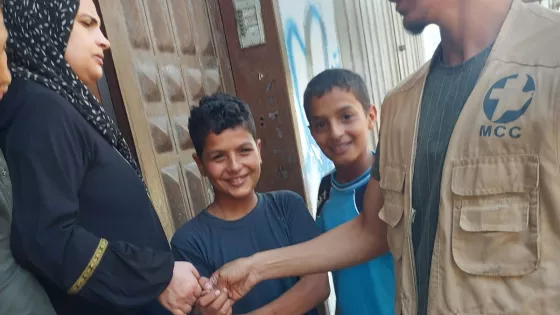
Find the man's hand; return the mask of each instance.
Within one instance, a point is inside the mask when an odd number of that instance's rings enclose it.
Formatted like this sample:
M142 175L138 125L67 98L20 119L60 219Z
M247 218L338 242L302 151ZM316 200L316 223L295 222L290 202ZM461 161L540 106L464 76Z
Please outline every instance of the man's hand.
M242 258L231 262L225 265L212 275L211 280L215 287L226 289L230 298L236 301L243 297L257 284L261 281L253 263L252 257Z
M202 290L197 279L200 277L195 267L191 264L187 262L175 262L172 279L165 291L158 297L158 301L168 310L174 315L187 315L191 310L200 295Z
M196 304L196 308L200 315L232 315L232 310L233 300L229 299L228 295L226 290L215 289L209 279L202 277L198 280L200 285L204 290L202 296L197 300Z
M230 297L235 301L246 295L256 284L264 280L321 273L353 266L370 260L388 252L386 229L386 223L379 218L379 214L384 202L382 192L378 181L371 179L366 190L364 201L363 211L355 218L311 240L298 244L257 253L247 258L243 258L227 264L213 274L211 280L215 286L227 289Z

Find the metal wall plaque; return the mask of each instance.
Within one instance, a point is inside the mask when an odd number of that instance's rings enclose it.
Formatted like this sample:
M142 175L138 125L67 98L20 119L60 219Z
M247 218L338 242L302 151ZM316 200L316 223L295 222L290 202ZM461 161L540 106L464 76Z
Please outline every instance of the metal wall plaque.
M240 42L241 48L246 48L263 44L265 44L265 39L260 0L234 0L233 4L234 4L237 25L238 37Z

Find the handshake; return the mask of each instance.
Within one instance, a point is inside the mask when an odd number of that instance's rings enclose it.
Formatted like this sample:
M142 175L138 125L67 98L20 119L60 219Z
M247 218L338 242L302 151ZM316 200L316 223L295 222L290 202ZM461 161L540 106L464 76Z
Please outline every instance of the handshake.
M158 301L168 310L174 315L186 315L190 313L194 306L202 315L232 315L232 304L247 294L256 284L262 280L254 270L250 258L241 258L225 265L213 274L211 279L201 277L196 269L191 263L185 262L175 262L172 279L165 291L158 297ZM257 312L252 312L251 315L257 315Z

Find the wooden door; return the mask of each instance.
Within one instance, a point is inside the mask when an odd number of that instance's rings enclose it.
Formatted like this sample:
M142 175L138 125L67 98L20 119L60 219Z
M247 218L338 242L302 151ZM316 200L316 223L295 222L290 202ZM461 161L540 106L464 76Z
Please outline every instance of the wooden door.
M188 133L187 123L191 106L197 104L202 95L222 91L235 94L235 90L225 42L219 9L215 1L208 0L98 0L108 37L111 42L111 51L139 160L154 204L168 237L180 226L209 204L213 196L209 185L201 176L192 158L194 149Z

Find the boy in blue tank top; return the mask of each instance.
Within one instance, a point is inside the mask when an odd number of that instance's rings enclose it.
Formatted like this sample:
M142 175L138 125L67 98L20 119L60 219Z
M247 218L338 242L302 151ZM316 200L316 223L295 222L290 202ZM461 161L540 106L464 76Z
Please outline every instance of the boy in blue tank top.
M329 69L319 74L310 81L304 93L304 107L310 126L311 133L321 150L335 164L335 170L322 179L319 190L317 216L317 223L324 233L354 218L361 212L364 194L370 177L370 170L376 156L368 148L369 133L373 128L377 114L375 108L371 104L364 81L358 74L342 69ZM385 255L360 265L332 272L337 303L337 314L346 315L364 314L385 315L394 315L395 284L392 255L388 251Z

